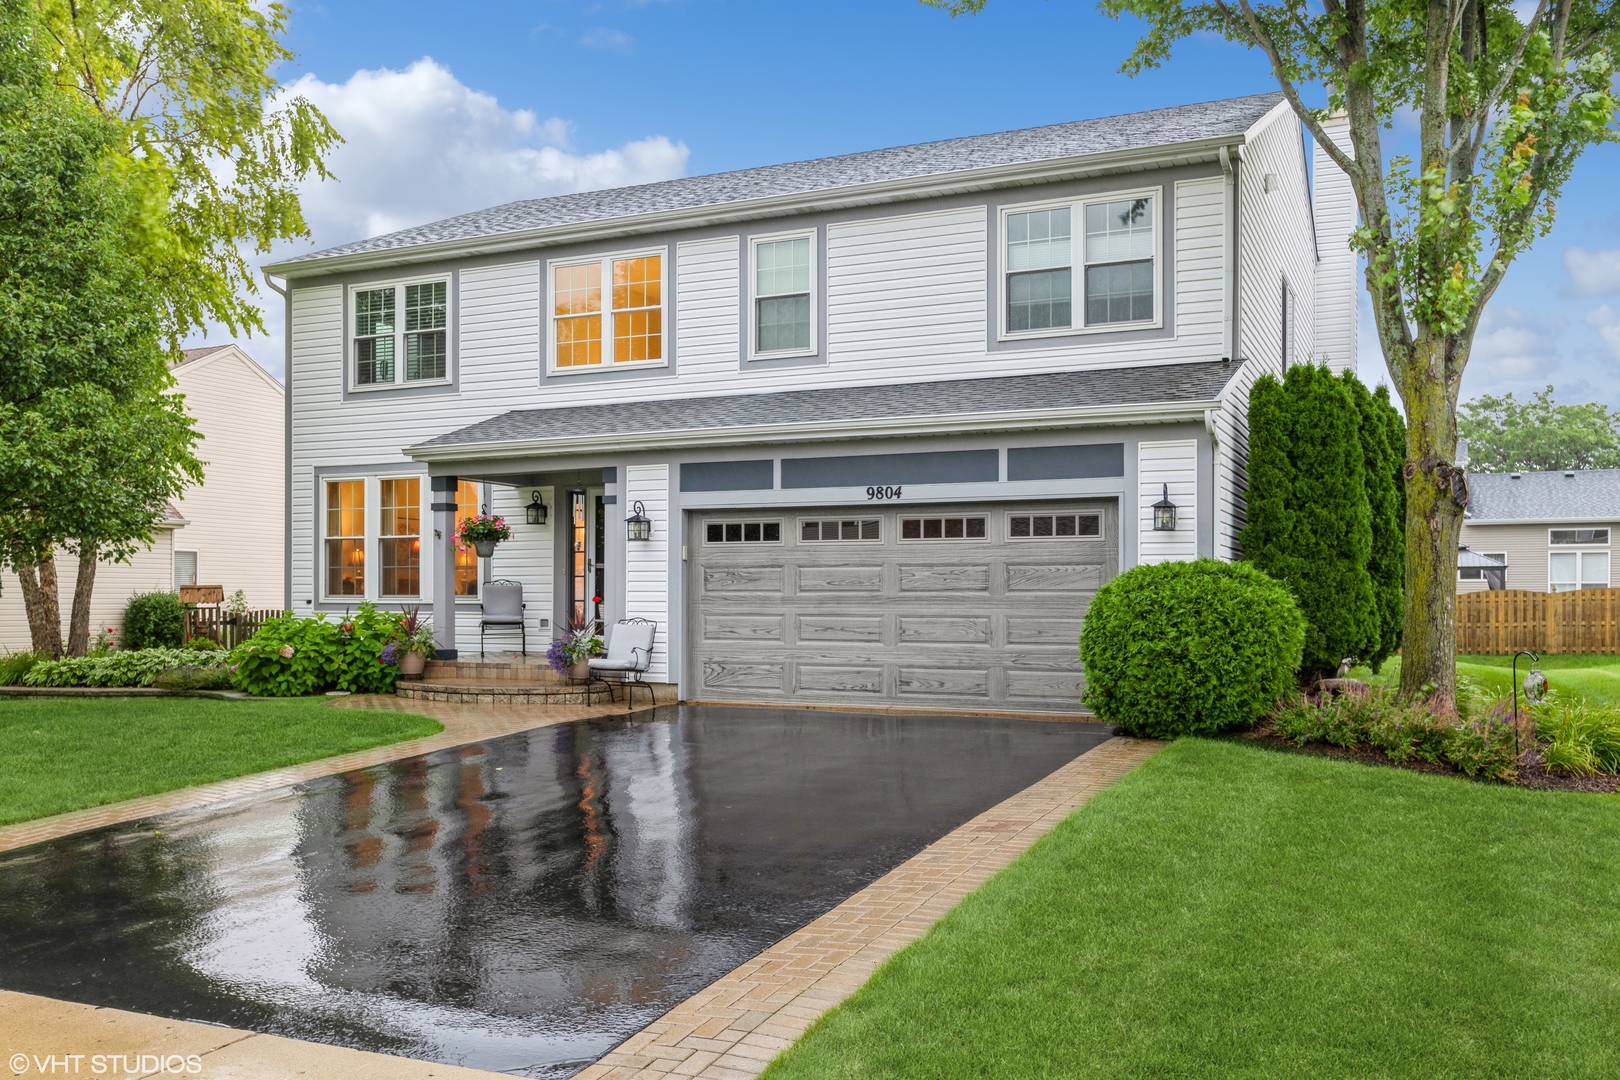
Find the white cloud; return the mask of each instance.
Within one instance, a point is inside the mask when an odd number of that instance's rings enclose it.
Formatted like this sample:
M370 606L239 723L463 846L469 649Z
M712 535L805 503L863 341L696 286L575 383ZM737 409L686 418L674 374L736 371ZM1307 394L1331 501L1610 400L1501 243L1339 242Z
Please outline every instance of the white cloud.
M1469 370L1488 380L1515 380L1545 371L1556 364L1556 338L1565 328L1565 319L1556 315L1526 311L1498 301L1487 307L1472 348Z
M1596 331L1613 359L1620 362L1620 312L1607 303L1587 312L1583 320Z
M628 54L633 51L634 39L621 31L606 27L597 27L586 34L581 40L581 44L593 48L597 48L624 54Z
M281 97L303 95L322 110L345 140L328 161L336 180L304 184L300 199L314 242L278 245L268 258L253 258L258 264L512 201L668 179L684 173L689 153L685 145L658 134L590 154L573 150L573 124L560 118L541 119L532 110L504 108L493 96L470 88L428 57L402 70L360 70L344 83L328 83L308 74L282 89ZM280 298L260 288L268 335L242 343L270 372L280 375L282 367L282 316ZM211 343L226 340L222 329L208 338Z
M1579 247L1571 247L1564 252L1564 264L1569 275L1571 290L1575 296L1588 297L1620 292L1620 249L1589 251Z

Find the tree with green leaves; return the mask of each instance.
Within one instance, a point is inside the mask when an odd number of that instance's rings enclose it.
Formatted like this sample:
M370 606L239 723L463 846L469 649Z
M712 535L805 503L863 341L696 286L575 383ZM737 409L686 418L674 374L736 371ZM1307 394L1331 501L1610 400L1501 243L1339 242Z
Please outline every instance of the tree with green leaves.
M1361 217L1351 245L1366 257L1365 281L1383 354L1408 421L1404 464L1407 548L1401 692L1455 702L1455 565L1467 491L1453 462L1458 392L1482 314L1516 257L1550 229L1558 199L1580 155L1593 145L1616 140L1613 53L1620 41L1620 0L1536 0L1533 7L1497 0L1282 0L1101 0L1100 9L1111 16L1133 15L1145 22L1145 32L1122 68L1131 75L1164 63L1180 40L1208 32L1261 51L1291 108L1332 161L1348 175ZM1418 131L1417 161L1384 155L1383 132L1404 109L1415 114ZM1333 112L1347 113L1350 146L1340 147L1322 125ZM957 14L981 11L987 0L923 0ZM1312 107L1304 98L1319 87L1327 107Z
M1460 434L1469 441L1469 470L1484 472L1541 471L1620 468L1620 414L1599 403L1556 404L1553 399L1554 389L1550 384L1524 402L1516 401L1511 391L1503 396L1483 395L1460 405L1458 420Z
M1241 536L1245 558L1291 589L1308 624L1300 675L1305 682L1333 675L1345 657L1382 660L1380 611L1369 567L1374 536L1366 471L1368 456L1362 442L1363 415L1348 383L1318 365L1295 365L1279 380L1269 374L1258 379L1251 390L1249 418L1250 435L1247 522ZM1380 427L1375 457L1382 464L1384 433Z
M54 655L63 651L55 551L64 546L80 557L68 651L83 652L89 629L89 604L98 558L127 559L139 544L150 542L166 502L203 475L191 449L196 437L168 373L160 284L150 272L153 228L161 228L162 192L121 154L121 125L51 86L48 65L35 47L37 26L25 0L0 0L0 563L17 569L35 648Z
M1381 385L1371 393L1353 373L1345 372L1339 376L1356 405L1360 420L1359 435L1365 466L1365 481L1372 540L1367 565L1380 625L1376 641L1359 658L1376 672L1385 660L1399 649L1403 622L1403 592L1405 565L1404 511L1401 471L1405 446L1404 422L1391 402L1388 387Z

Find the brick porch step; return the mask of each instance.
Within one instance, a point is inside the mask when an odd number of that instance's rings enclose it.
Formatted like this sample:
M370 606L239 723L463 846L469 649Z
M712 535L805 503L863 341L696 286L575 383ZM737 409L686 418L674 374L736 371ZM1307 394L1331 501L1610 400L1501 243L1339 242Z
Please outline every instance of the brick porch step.
M526 686L571 685L573 681L561 675L543 660L530 658L509 660L480 660L476 659L430 660L426 663L421 682L443 682L518 683Z
M418 681L400 681L397 686L397 696L407 699L457 703L547 704L599 704L614 700L613 690L601 682L582 684L564 681L546 683L429 679Z

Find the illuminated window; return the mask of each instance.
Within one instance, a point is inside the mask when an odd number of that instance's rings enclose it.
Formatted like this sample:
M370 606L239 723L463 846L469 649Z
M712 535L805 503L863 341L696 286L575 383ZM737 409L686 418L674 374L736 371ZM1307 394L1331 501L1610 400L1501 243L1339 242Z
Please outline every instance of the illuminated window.
M455 593L459 596L478 596L478 557L471 545L462 545L458 541L455 560ZM479 511L481 489L478 483L461 479L458 483L456 523L458 533L463 520L476 515Z
M380 483L381 501L381 516L379 538L380 572L380 596L418 596L420 591L420 478L384 478Z
M355 388L368 388L416 382L449 381L448 318L448 281L435 281L361 288L352 291L352 378Z
M326 528L325 533L327 586L326 591L329 596L363 596L365 592L364 556L365 512L365 483L362 479L326 482Z
M663 358L664 257L659 253L596 259L552 267L552 313L554 370L577 370L611 364L661 362Z

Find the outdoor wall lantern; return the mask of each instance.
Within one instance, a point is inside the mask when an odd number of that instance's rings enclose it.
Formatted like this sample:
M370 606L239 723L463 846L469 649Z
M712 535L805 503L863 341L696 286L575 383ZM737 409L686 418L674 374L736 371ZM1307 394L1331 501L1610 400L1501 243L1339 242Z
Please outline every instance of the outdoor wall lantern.
M633 505L633 514L626 519L627 539L633 541L651 541L653 522L645 515L643 503L637 500Z
M548 508L541 500L541 493L537 489L531 493L531 502L526 506L527 522L531 525L542 525L547 524Z
M1168 499L1168 486L1166 482L1163 488L1163 494L1160 500L1152 505L1153 515L1153 531L1175 531L1177 527L1177 506Z

